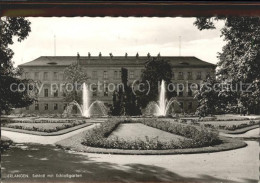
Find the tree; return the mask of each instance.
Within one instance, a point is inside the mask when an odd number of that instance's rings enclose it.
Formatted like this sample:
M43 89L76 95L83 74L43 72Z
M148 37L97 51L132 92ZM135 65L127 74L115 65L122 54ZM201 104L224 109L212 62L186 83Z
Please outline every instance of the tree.
M145 66L145 69L141 75L140 86L144 86L143 87L139 89L141 90L136 92L137 93L137 97L140 104L143 108L146 107L149 102L158 100L159 91L159 87L162 80L164 80L166 84L166 87L170 82L171 84L172 74L172 67L169 63L165 61L160 58L156 58L148 61ZM173 93L169 93L167 89L167 94L168 98L172 97Z
M111 107L110 112L111 110L111 115L115 116L119 116L125 114L124 110L123 101L123 88L120 84L117 90L118 91L114 91L113 96L113 105Z
M240 112L245 109L249 113L251 112L256 113L260 113L260 89L260 42L260 17L243 17L241 16L237 17L231 16L233 17L199 17L194 23L200 30L207 29L215 29L214 21L223 20L225 23L224 27L221 30L221 35L227 43L223 48L221 53L218 53L218 58L219 58L217 74L218 79L222 82L227 82L233 85L238 85L242 90L231 92L229 92L230 96L230 103L232 107L236 107ZM249 91L244 91L249 87L246 84L252 85L251 86ZM220 95L227 95L226 91ZM233 103L234 99L237 102Z
M114 115L127 115L131 116L140 115L141 113L140 107L138 103L135 95L132 91L131 86L128 85L128 70L125 68L121 68L121 79L123 86L120 85L119 90L114 92L113 97L113 105L111 109L111 114Z
M66 82L65 85L66 86L64 89L64 97L65 101L70 102L75 101L79 103L82 103L82 91L80 87L82 87L82 84L87 81L88 77L86 72L76 63L73 63L64 70L64 74Z
M30 27L30 22L24 18L20 17L1 17L1 28L0 61L1 66L0 67L0 76L1 74L0 81L1 85L0 92L0 114L9 113L12 108L23 107L29 106L35 99L35 95L30 95L36 91L36 87L32 87L34 83L26 79L20 79L19 76L21 76L22 72L19 68L14 68L13 64L13 60L12 60L14 53L9 47L9 45L12 45L14 37L20 42L26 38L31 30ZM22 84L23 88L18 89L16 85Z
M224 101L220 95L219 96L220 88L221 88L220 83L217 82L215 78L210 77L206 77L208 78L202 82L196 93L195 97L198 101L198 105L197 109L196 114L202 117L204 117L208 115L213 115L222 112L223 104L221 101Z

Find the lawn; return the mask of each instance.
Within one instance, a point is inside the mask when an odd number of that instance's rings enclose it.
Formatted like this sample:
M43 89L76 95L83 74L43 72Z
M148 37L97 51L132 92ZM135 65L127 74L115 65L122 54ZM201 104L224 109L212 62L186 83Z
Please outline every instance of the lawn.
M145 141L147 136L150 139L154 138L158 138L158 140L166 142L172 141L178 141L181 139L185 139L184 137L167 132L151 127L138 123L127 123L125 124L120 124L120 125L115 131L114 129L113 133L107 138L110 139L117 137L120 139L130 140L131 141L138 139L144 140Z

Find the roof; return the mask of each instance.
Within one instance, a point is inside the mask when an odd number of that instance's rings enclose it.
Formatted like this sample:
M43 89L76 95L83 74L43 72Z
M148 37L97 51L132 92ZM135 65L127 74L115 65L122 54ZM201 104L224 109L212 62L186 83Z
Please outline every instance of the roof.
M145 64L148 60L148 58L143 56L143 57L139 56L138 58L135 56L128 56L127 58L123 56L115 56L112 58L108 56L101 56L103 57L95 56L91 56L90 58L88 57L80 57L79 62L80 60L80 65L99 66L113 65L114 66L140 66ZM42 56L32 61L19 65L20 67L33 66L68 66L73 63L77 63L77 57L75 56ZM160 58L162 59L169 62L173 67L216 67L216 65L199 59L197 57L189 56L166 56Z
M76 63L77 59L77 57L75 56L41 56L36 59L26 63L19 65L19 67L22 66L54 66L67 66L73 63Z

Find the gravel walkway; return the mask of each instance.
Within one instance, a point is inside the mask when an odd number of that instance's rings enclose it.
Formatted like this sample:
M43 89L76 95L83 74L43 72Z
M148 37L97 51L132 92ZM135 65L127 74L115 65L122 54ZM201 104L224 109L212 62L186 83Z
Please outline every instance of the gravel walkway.
M62 135L54 136L42 136L27 134L17 132L13 132L9 131L1 130L1 135L10 138L13 142L18 143L30 143L49 144L53 144L57 142L71 137L87 130L92 128L98 124L94 124L89 126L70 132Z
M9 150L1 155L2 159L1 165L2 179L2 183L11 182L27 182L67 182L71 183L78 182L140 182L160 182L185 183L258 183L259 163L258 159L259 145L257 141L246 141L248 146L240 149L215 153L203 154L169 155L115 155L103 154L81 153L69 151L65 151L49 145L29 144L17 144ZM83 176L79 178L38 178L32 178L32 174L38 174L78 174ZM27 174L30 179L12 178L6 178L7 175L12 173Z

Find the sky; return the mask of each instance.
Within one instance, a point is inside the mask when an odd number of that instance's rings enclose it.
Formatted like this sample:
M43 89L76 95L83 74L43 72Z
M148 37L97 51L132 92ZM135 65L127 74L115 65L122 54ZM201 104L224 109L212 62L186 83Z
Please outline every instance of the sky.
M109 52L116 56L123 56L127 52L129 56L135 56L137 52L142 56L146 56L148 52L155 57L159 52L161 56L195 56L205 61L212 63L217 63L217 53L221 52L222 48L225 43L220 36L220 29L225 25L221 21L216 23L216 29L212 30L206 30L200 31L193 24L196 18L183 18L179 17L173 18L169 18L121 17L99 17L95 18L87 17L75 17L71 18L63 17L60 18L56 17L47 18L41 17L28 18L31 23L31 31L26 39L22 42L18 42L14 38L14 44L10 46L15 53L13 59L15 66L31 61L41 56L55 56L55 43L56 45L56 56L76 56L78 51L81 56L87 56L89 51L92 56L98 56L99 52L104 56L109 56Z

